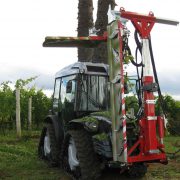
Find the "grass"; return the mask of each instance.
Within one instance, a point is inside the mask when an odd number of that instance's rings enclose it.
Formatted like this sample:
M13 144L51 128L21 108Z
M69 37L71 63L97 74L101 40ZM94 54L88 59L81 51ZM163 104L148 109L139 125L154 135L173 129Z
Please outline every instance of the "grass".
M21 140L17 140L13 134L11 134L7 136L1 136L0 139L0 179L10 179L14 180L25 179L31 180L37 179L41 180L52 179L52 180L59 179L63 179L64 174L60 169L56 168L51 168L45 163L37 158L37 152L38 136L39 132L33 132L33 135L27 135L27 133L24 133L22 138Z
M165 146L165 150L168 158L168 164L166 165L156 164L154 163L149 165L148 172L146 176L146 178L151 180L155 179L159 180L163 179L162 180L166 179L173 180L179 180L180 178L180 151L178 154L174 154L174 152L178 151L180 148L180 137L168 136L167 135L164 139Z
M166 136L164 140L164 142L166 146L165 147L166 151L172 153L180 149L180 137L176 136Z
M11 180L35 180L33 179L40 180L66 180L71 178L66 176L64 172L59 168L50 168L45 162L38 159L37 156L37 146L39 138L40 132L38 131L34 131L31 134L23 131L23 136L21 139L17 139L14 133L12 132L5 136L0 135L0 179ZM143 179L153 180L154 179L171 179L173 180L180 179L180 160L178 156L174 159L170 159L169 164L165 166L160 164L152 164L149 166L147 175ZM168 152L174 152L178 150L178 146L180 142L180 137L171 137L169 136L165 138L166 150ZM119 174L114 174L110 173L102 180L109 179L113 180L117 179L121 179ZM124 176L123 179L127 179Z

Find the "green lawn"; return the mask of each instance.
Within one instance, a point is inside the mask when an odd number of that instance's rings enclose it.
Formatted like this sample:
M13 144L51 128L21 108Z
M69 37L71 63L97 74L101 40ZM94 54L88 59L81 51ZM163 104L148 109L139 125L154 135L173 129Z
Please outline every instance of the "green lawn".
M180 137L176 136L175 137L171 136L166 136L164 140L165 146L166 144L165 148L167 152L174 152L178 150L179 148L180 150Z
M35 132L31 138L26 134L21 140L17 140L12 134L8 136L1 136L0 139L0 179L13 179L11 180L28 179L32 180L39 179L45 180L54 179L63 179L64 175L64 174L60 169L56 168L51 168L45 163L37 158L37 147L39 136L39 132Z
M17 140L14 134L10 133L11 134L6 136L0 135L0 179L4 179L6 180L10 179L15 180L23 179L34 180L34 179L39 180L66 180L71 178L66 176L64 172L59 168L50 168L46 163L42 161L37 158L37 146L40 132L33 132L31 136L24 131L22 140ZM149 169L145 179L151 180L156 179L174 179L172 180L180 179L180 159L178 155L173 159L169 160L169 164L165 166L160 164L153 164L149 166ZM173 152L178 150L178 146L180 142L180 137L165 137L166 149L167 152ZM117 179L121 179L119 174L109 174L103 179L109 179L113 180Z

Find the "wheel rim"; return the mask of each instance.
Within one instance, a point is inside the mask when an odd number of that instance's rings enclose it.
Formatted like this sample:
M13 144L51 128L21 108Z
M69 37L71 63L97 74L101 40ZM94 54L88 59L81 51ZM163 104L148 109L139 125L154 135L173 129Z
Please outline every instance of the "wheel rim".
M69 141L68 152L68 161L70 168L72 171L76 169L79 165L79 160L77 158L77 152L74 140L73 141L72 136Z
M46 131L46 134L44 138L44 154L46 157L49 153L50 155L50 139L48 131Z

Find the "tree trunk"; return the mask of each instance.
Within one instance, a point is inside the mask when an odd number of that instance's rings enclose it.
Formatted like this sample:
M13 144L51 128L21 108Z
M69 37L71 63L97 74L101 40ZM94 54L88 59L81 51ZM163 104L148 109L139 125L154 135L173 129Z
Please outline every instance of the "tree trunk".
M102 36L105 31L107 31L108 18L107 13L108 13L109 5L111 5L111 10L112 8L113 10L116 5L115 0L98 0L97 21L96 19L95 27L97 30L101 30L96 34ZM108 61L107 58L107 44L105 43L103 43L99 45L99 47L94 50L93 60L92 61L96 63L106 63L106 65Z
M79 9L78 16L78 36L88 36L89 34L89 29L93 27L93 4L92 0L79 0L78 9ZM87 48L78 48L78 61L84 62L87 61L92 61L92 59L93 49Z

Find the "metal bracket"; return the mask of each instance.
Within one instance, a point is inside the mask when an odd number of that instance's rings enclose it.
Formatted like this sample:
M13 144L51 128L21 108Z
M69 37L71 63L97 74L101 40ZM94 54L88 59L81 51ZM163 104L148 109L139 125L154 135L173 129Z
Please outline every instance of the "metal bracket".
M109 37L110 39L114 39L118 37L119 30L115 30Z
M126 18L122 18L119 11L111 10L111 6L109 4L108 14L107 12L108 18L108 23L110 23L116 20L120 20L123 25L125 25L126 24L128 20Z
M147 120L157 120L157 116L147 116Z
M159 88L157 83L149 83L151 84L144 85L142 89L144 90L142 91L156 92L158 89Z
M94 27L92 28L90 28L89 31L89 36L93 36L91 35L97 36L97 32L101 31L100 30L99 28L98 30Z
M149 153L152 154L158 154L159 152L159 150L157 149L153 150L149 150Z
M119 53L116 49L112 48L113 55L114 57L114 61L118 62L119 60Z
M146 100L146 104L155 104L156 102L156 100Z
M116 83L120 83L121 77L120 75L116 75L115 77L111 82L111 83L116 84Z

